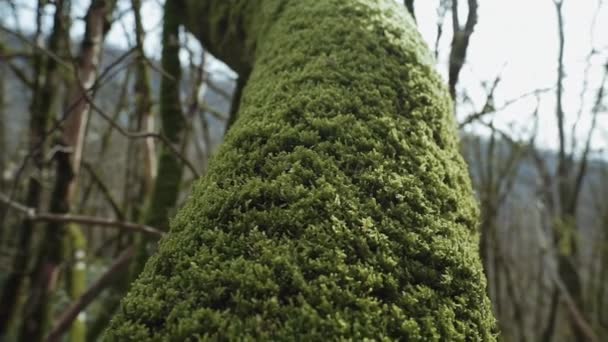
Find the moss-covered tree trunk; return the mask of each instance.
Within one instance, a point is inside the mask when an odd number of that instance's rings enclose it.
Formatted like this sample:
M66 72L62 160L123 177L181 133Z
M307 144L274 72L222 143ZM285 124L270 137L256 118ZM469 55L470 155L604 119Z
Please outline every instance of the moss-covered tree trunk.
M106 334L107 340L185 340L188 336L204 339L289 339L296 336L303 340L372 339L435 340L493 340L493 318L485 291L485 282L478 254L477 213L465 165L459 153L448 93L433 68L433 61L403 6L391 0L279 0L203 1L187 1L187 26L211 51L238 71L252 69L240 106L239 115L216 158L212 162L208 174L195 187L187 204L173 220L171 232L131 289Z

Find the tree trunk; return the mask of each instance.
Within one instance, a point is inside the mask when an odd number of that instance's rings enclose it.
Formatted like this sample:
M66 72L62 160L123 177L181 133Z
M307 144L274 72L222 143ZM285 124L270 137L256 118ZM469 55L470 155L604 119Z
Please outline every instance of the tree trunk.
M223 59L238 72L251 68L252 72L241 101L239 115L206 176L195 187L190 199L172 221L172 229L129 292L106 334L107 340L183 340L196 337L205 339L284 340L297 337L303 340L376 339L421 341L434 340L494 340L494 321L485 291L485 281L478 253L477 211L464 161L460 158L448 92L433 69L433 61L403 6L391 0L313 0L203 1L187 1L187 26L212 54Z
M169 75L163 75L161 82L160 104L161 132L167 139L171 143L179 149L183 143L183 136L186 124L181 105L180 93L181 79L181 65L179 59L180 42L179 37L179 24L181 8L176 1L166 3L163 28L162 68ZM149 225L167 230L169 212L176 206L183 170L183 165L179 158L166 146L161 147L157 175L150 204L145 213L144 223Z
M96 80L104 37L109 28L108 15L112 12L113 1L93 0L85 17L86 27L75 74L75 78L70 87L60 141L62 148L55 154L56 170L55 182L50 202L50 212L60 214L69 213L76 198L78 176L83 153L90 104L89 93ZM65 224L58 222L50 222L44 232L43 244L32 276L35 293L29 301L30 312L25 318L31 328L22 336L25 340L38 341L43 335L53 319L52 306L53 295L57 288L59 280L60 265L65 257ZM69 280L79 280L81 284L71 284L75 288L86 287L84 270L74 270L78 275ZM84 253L84 249L78 249L79 253ZM83 260L78 265L85 265ZM83 336L83 331L77 334ZM72 226L72 230L79 228ZM83 256L78 259L85 260Z
M55 59L46 57L43 52L35 54L32 63L32 67L34 78L30 108L31 116L29 124L29 151L34 169L35 175L29 178L24 205L30 208L39 209L43 191L41 180L46 169L44 160L47 149L46 134L50 120L54 115L54 111L57 105L60 76L61 68ZM5 283L0 299L0 337L10 331L16 335L20 334L11 325L21 323L14 315L20 311L20 298L25 293L23 289L31 258L36 254L31 245L40 237L34 231L35 223L28 219L24 219L17 230L17 252L12 263L12 268ZM64 43L64 37L69 30L69 1L57 1L53 22L53 28L49 39L48 50L56 55L63 55L62 51L69 50ZM44 1L39 1L37 11L37 37L41 37ZM26 331L33 325L29 322L24 322L23 327Z
M176 1L166 1L165 6L163 33L162 70L167 74L162 76L160 100L161 132L173 145L180 146L183 142L185 120L182 112L180 99L181 67L179 59L179 22L180 8ZM179 159L167 146L161 145L157 174L148 206L141 219L145 224L168 230L168 216L171 210L176 206L183 172L183 165ZM139 274L150 255L149 243L157 243L142 235L138 241L137 252L127 275L117 280L110 289L110 295L104 303L101 313L92 325L88 339L92 340L96 338L109 321L120 304L120 300L128 290L129 285ZM139 1L134 1L134 11L139 11Z
M69 269L69 276L67 280L69 297L73 301L77 301L85 292L87 288L87 273L86 254L87 240L80 227L76 224L68 224L66 228L70 246L69 250L71 255L67 257L73 260L72 265ZM69 342L86 342L86 312L83 310L72 323L70 330Z
M0 66L0 151L4 151L0 157L0 191L4 192L4 185L5 181L4 174L6 170L6 165L8 161L8 155L6 135L6 129L5 125L8 116L6 115L5 86L8 69L4 66ZM0 244L4 242L4 227L0 227ZM2 44L0 41L0 53L2 50Z
M138 52L138 58L136 68L135 93L136 95L136 116L138 120L138 131L150 132L154 132L154 117L152 111L152 95L149 72L144 49L144 44L145 32L143 26L141 15L141 0L132 0L132 4L135 21L136 45ZM156 175L156 151L154 138L151 137L143 140L143 175L144 183L143 196L145 200L151 192Z

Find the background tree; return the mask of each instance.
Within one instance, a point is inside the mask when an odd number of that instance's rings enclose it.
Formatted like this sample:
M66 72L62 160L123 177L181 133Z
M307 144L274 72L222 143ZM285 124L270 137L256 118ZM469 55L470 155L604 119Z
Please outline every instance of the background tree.
M55 14L53 18L53 27L49 40L48 54L43 50L34 48L34 55L31 60L32 64L32 80L27 79L26 83L31 86L31 100L30 109L31 113L29 135L29 148L28 155L22 166L22 171L25 167L30 158L35 171L30 176L26 192L25 205L30 208L37 209L41 206L43 186L46 166L45 160L48 144L47 140L49 123L58 105L58 92L61 83L60 74L67 65L60 60L57 56L67 49L64 38L69 29L70 21L69 13L70 7L69 2L59 1L56 5ZM34 251L30 250L36 238L33 221L24 218L19 229L14 232L16 236L11 238L16 242L17 255L13 258L11 271L2 290L2 309L0 309L0 331L8 332L12 330L11 323L20 324L12 317L16 312L21 310L19 301L20 297L26 293L22 288L24 284L24 278L28 275L24 270L29 266L29 260L36 258L35 254L39 247ZM40 0L36 12L36 31L35 36L37 40L42 40L42 17L44 2ZM34 329L35 322L24 321L24 330ZM38 292L29 290L32 295L39 296ZM3 213L2 222L7 214Z

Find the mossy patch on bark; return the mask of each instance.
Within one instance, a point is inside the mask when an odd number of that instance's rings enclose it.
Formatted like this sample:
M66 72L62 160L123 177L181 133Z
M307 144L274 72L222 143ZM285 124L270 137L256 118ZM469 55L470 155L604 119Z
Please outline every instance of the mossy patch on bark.
M249 66L240 58L236 64L253 69L240 104L239 116L206 175L194 188L189 200L172 221L170 231L123 302L106 335L106 340L293 340L354 340L463 341L494 340L494 321L485 291L485 281L478 255L477 212L465 165L459 153L449 97L409 16L391 0L280 0L236 1L249 11L240 14L229 11L218 1L197 2L209 12L215 4L224 9L219 13L193 11L190 16L214 16L214 25L238 23L245 33L237 51L247 51ZM223 37L199 37L220 56L228 53L220 42L238 42L234 27Z

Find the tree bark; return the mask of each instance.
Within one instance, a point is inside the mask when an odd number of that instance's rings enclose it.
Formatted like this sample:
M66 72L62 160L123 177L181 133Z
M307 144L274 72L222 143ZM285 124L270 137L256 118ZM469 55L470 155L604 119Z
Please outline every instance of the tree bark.
M177 1L166 1L163 28L162 68L166 75L162 75L160 101L161 132L174 147L182 145L185 126L185 119L182 112L180 96L181 75L182 71L179 59L179 24L180 8ZM164 231L168 230L169 213L176 207L183 171L183 161L163 143L161 147L157 173L147 209L144 212L141 220L147 225L155 224ZM127 291L131 282L139 275L150 255L149 243L156 243L156 240L143 235L138 241L136 255L126 276L118 280L110 289L111 294L105 302L101 313L92 327L89 339L95 339L112 317L119 305L121 299Z
M469 46L470 39L478 20L478 16L477 12L478 8L478 0L468 0L468 13L466 22L463 28L459 23L458 4L457 0L452 0L452 13L453 35L449 59L449 73L448 85L451 97L455 102L456 98L456 88L461 70L466 60L467 51Z
M449 94L434 70L432 58L402 5L391 0L310 0L206 1L190 0L185 8L186 27L202 41L205 47L237 71L252 70L240 104L239 115L206 176L195 187L189 201L172 221L172 228L124 300L106 333L106 340L171 340L202 339L285 340L297 337L303 340L377 339L421 341L432 340L494 340L494 322L485 290L485 281L478 253L477 211L464 161L460 158Z
M584 304L581 281L578 263L578 237L579 233L577 218L578 201L575 189L576 181L574 176L576 172L573 160L573 151L568 152L566 148L567 143L565 132L565 114L563 102L565 71L564 58L565 43L563 5L563 0L554 0L558 23L558 62L556 96L556 114L559 146L556 173L556 186L559 198L559 209L554 220L554 242L557 252L557 260L559 276L564 283L568 293L572 298L576 306L582 313L586 314ZM573 315L569 313L571 331L576 341L588 341L586 334ZM587 160L582 160L584 166Z
M68 99L60 141L62 148L55 154L56 172L55 182L50 201L50 212L60 214L69 213L76 198L78 177L80 170L90 106L86 93L90 91L95 83L101 56L102 45L109 26L108 17L113 9L113 1L94 0L89 7L85 20L86 26L73 81L68 92ZM28 301L29 312L24 318L29 328L22 337L26 340L37 341L42 339L46 329L52 325L52 299L58 285L60 267L65 255L65 225L58 221L50 221L44 235L42 246L32 276L33 294ZM86 284L84 269L75 270L76 274L71 280L78 280L82 284L72 284L74 288L84 288ZM84 336L84 326L80 326L83 331L78 334ZM85 253L81 247L78 253ZM80 264L84 266L84 257ZM72 226L71 230L80 229Z
M0 66L0 151L5 151L0 157L0 191L5 191L5 179L4 174L6 170L6 166L8 161L8 155L6 135L6 130L5 123L7 119L6 110L5 90L5 86L7 74L8 69L4 66ZM0 243L4 242L4 227L0 227ZM0 52L2 52L2 42L0 42Z
M29 124L29 154L36 174L29 179L26 193L25 204L30 208L39 209L43 191L41 179L46 168L44 160L47 149L46 137L49 121L53 117L57 102L61 68L55 59L49 58L41 51L37 51L32 62L32 67L34 78L30 108L31 116ZM17 254L13 260L11 272L8 276L0 298L0 334L4 334L14 329L8 325L20 323L14 316L19 310L18 302L23 290L23 286L31 258L36 254L32 247L33 243L38 236L34 231L34 222L25 217L18 230L17 237ZM48 50L58 56L63 50L70 50L63 43L63 38L69 30L69 2L60 0L55 3L56 8L53 20L53 28L49 40ZM37 12L37 38L41 36L44 1L39 1ZM23 329L30 328L31 322L24 322ZM14 334L19 334L15 328Z
M180 91L182 72L179 57L180 44L179 37L179 31L181 8L176 0L166 4L164 10L162 61L162 68L169 75L163 75L161 82L160 105L161 132L173 146L179 149L182 145L186 124L181 104ZM183 162L165 145L161 147L156 180L153 190L150 204L145 213L144 224L155 225L166 230L168 226L168 216L170 212L176 205L183 172Z
M136 114L138 121L138 131L154 132L154 117L152 111L152 94L150 82L150 78L144 48L144 42L145 34L141 14L141 0L132 0L132 5L135 18L135 28L138 57L136 68L135 92L136 96ZM148 194L152 191L157 169L156 150L154 138L150 137L143 141L143 160L144 198L148 198Z

